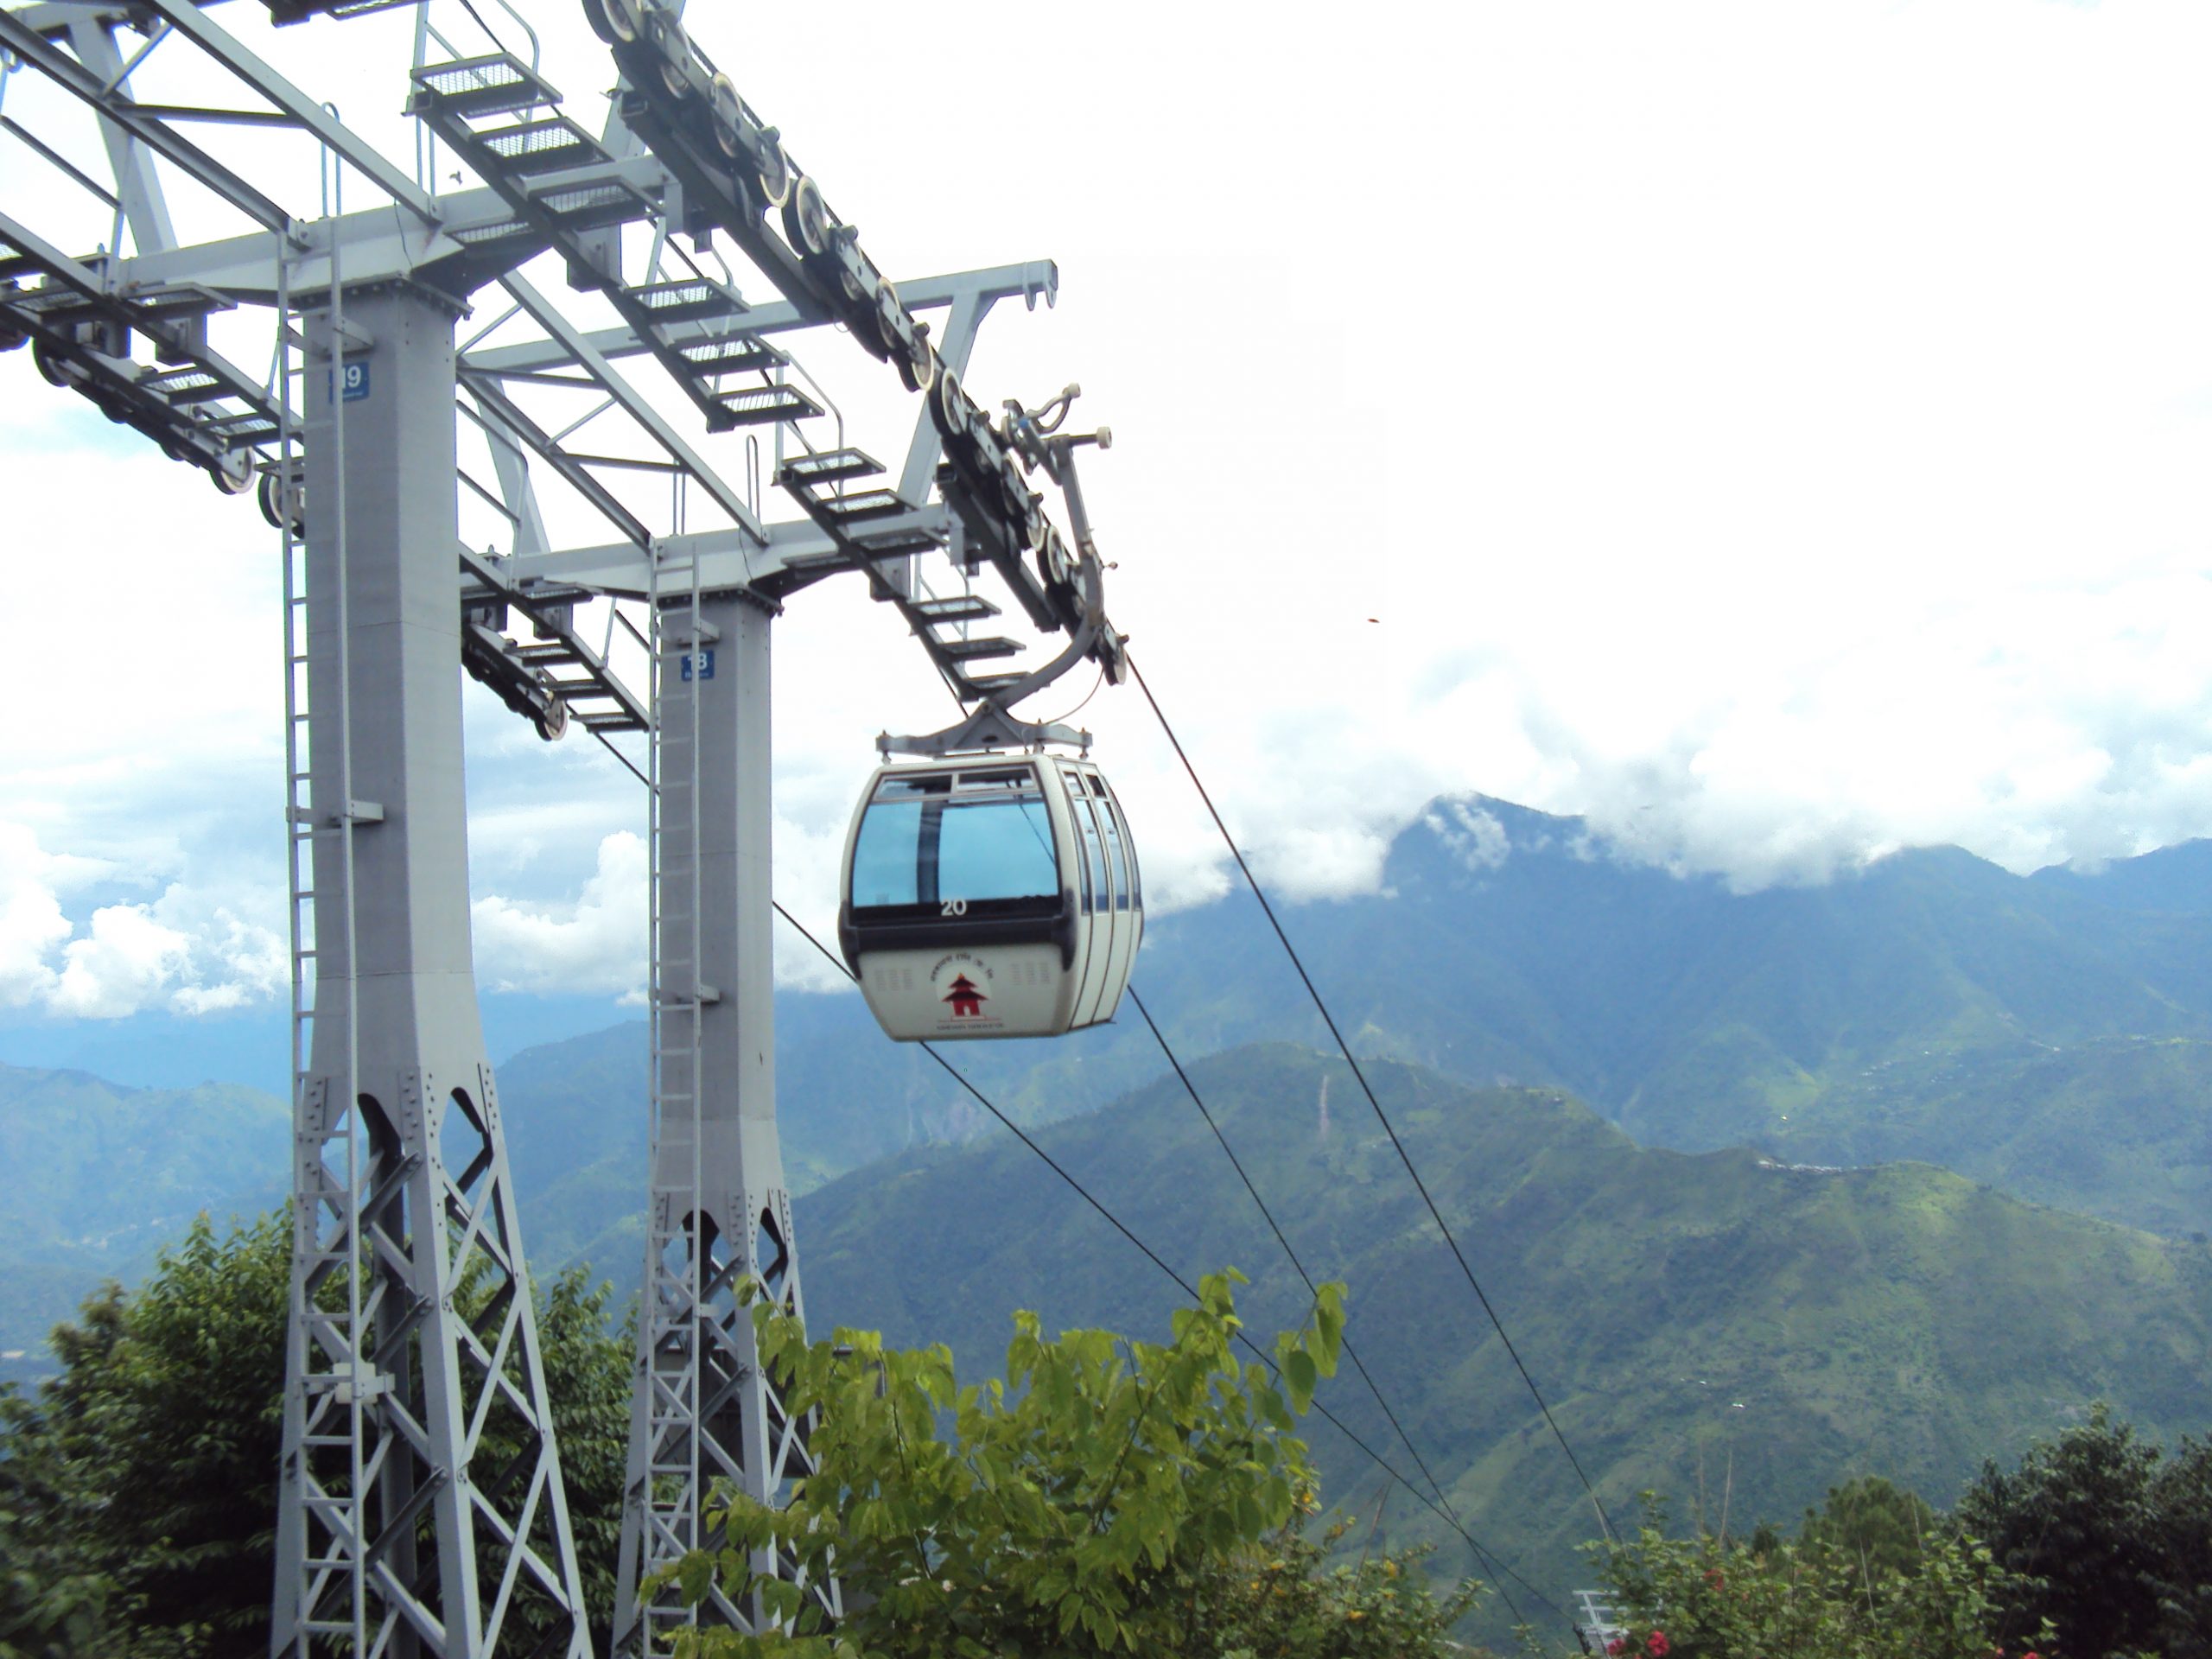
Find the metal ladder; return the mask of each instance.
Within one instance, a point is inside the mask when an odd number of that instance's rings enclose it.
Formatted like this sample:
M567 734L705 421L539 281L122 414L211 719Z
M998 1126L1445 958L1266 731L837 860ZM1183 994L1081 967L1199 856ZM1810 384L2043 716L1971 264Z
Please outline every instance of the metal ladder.
M346 638L343 395L331 397L329 444L337 485L335 562L339 660L340 810L334 824L317 826L312 786L315 757L309 750L308 616L303 448L291 411L305 408L312 364L289 292L289 258L280 258L276 456L273 478L283 557L285 667L286 812L295 1152L289 1371L298 1388L288 1391L283 1513L279 1516L280 1559L291 1567L293 1622L286 1647L300 1659L341 1647L369 1651L367 1502L383 1459L371 1445L367 1421L377 1383L366 1340L379 1300L367 1284L361 1246L361 1128L359 1114L359 1014L353 910L353 822ZM347 1056L340 1098L311 1073L315 982L323 915L340 917L346 954ZM340 893L320 893L315 885L315 842L319 832L340 837ZM332 376L342 359L343 292L332 273Z
M694 1232L702 1205L701 1013L715 993L702 982L699 690L709 641L696 556L656 548L649 594L652 676L649 764L651 965L649 982L652 1160L639 1363L649 1372L641 1505L640 1556L634 1584L704 1542L700 1529L705 1498L702 1460L703 1249ZM664 1652L663 1630L697 1623L697 1612L665 1588L637 1609L638 1652ZM683 815L692 855L683 868L670 869L666 834L673 814ZM689 1167L689 1180L670 1183L662 1175L664 1156L672 1152ZM684 712L680 737L669 730L668 710L680 699Z

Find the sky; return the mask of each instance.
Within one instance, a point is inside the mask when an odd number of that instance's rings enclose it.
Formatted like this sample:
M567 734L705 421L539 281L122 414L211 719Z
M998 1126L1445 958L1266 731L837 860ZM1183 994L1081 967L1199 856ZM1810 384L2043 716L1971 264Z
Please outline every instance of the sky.
M1363 6L940 7L919 37L912 10L694 7L693 29L893 277L1050 257L1060 264L1058 306L1000 308L966 382L987 405L1083 384L1078 423L1111 424L1115 447L1083 462L1116 622L1265 880L1300 902L1376 891L1388 842L1438 795L1478 792L1587 819L1619 855L1758 887L1837 880L1901 845L1956 843L2013 869L2105 861L2212 832L2212 238L2202 205L2212 173L2212 10L2164 0L1669 0ZM37 376L19 352L0 357L0 478L14 716L0 742L0 1059L52 1038L266 1014L284 999L279 569L261 517ZM467 695L474 922L486 995L618 1017L643 980L642 791L580 734L549 747L472 685ZM894 618L845 581L804 594L777 626L777 889L810 923L833 913L836 856L878 731L936 725L948 706ZM1102 689L1080 712L1128 806L1158 905L1193 907L1228 890L1226 858L1140 694ZM404 99L412 13L273 32L255 6L223 5L218 18L410 167ZM827 334L800 346L871 451L898 454L918 406L849 340ZM108 224L11 137L0 137L0 208L78 250L107 239ZM567 1L527 7L568 111L596 129L610 60ZM0 89L0 109L96 167L89 122L26 71ZM211 137L300 214L318 210L312 156ZM180 101L207 81L175 41L138 72L139 97ZM238 361L267 362L266 313L223 324ZM1031 713L1057 715L1092 689L1085 674L1040 695ZM179 193L188 237L237 228ZM825 969L790 939L785 982L820 986ZM684 429L734 475L743 446ZM550 505L556 540L608 539Z

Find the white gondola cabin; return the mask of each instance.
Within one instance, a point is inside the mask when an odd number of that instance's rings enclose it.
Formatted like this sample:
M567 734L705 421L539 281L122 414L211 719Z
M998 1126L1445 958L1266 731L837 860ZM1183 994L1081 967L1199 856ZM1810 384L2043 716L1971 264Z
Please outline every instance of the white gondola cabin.
M877 770L853 818L844 857L839 930L842 950L882 1029L897 1040L1051 1036L1109 1020L1127 986L1143 929L1142 889L1134 844L1117 801L1098 768L1089 761L1046 754L1008 754L887 765Z

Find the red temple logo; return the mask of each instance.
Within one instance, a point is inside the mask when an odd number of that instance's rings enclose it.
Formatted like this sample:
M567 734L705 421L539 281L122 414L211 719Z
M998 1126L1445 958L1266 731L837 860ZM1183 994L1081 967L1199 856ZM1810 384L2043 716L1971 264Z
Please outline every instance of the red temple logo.
M950 1005L954 1018L976 1018L982 1016L982 1003L988 998L963 972L957 977L944 1001Z

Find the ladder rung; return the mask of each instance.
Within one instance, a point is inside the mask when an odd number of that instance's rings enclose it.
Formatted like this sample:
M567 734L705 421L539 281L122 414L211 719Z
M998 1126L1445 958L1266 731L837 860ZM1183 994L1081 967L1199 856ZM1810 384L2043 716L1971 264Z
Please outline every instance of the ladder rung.
M817 498L815 505L822 515L842 525L862 522L868 519L894 516L909 510L910 504L893 489L880 488L854 492L840 497Z
M883 560L931 550L939 544L937 537L924 530L884 531L852 538L851 545L856 556L870 561Z
M779 473L779 483L787 487L795 483L816 485L878 474L883 471L882 465L861 449L848 448L801 456L785 462Z
M753 335L741 334L690 341L677 348L678 355L696 375L706 376L770 370L789 361L789 356L779 348Z
M559 95L552 86L510 54L502 53L423 67L413 77L420 90L414 99L442 113L462 117L502 114L558 102Z
M715 400L723 413L709 417L710 429L725 429L735 426L804 419L823 415L823 406L798 388L786 385L743 388L719 395Z
M663 324L738 315L749 308L744 301L733 290L703 278L683 278L632 287L626 290L627 298L644 310L654 322Z
M925 622L945 623L985 620L1001 613L1000 607L988 599L980 594L964 594L911 601L906 607Z
M976 639L958 639L934 641L938 649L953 660L962 662L1013 655L1027 648L1020 642L1004 636Z
M585 165L607 159L603 148L575 123L557 114L550 118L524 121L505 127L480 132L476 137L511 175L524 176Z

